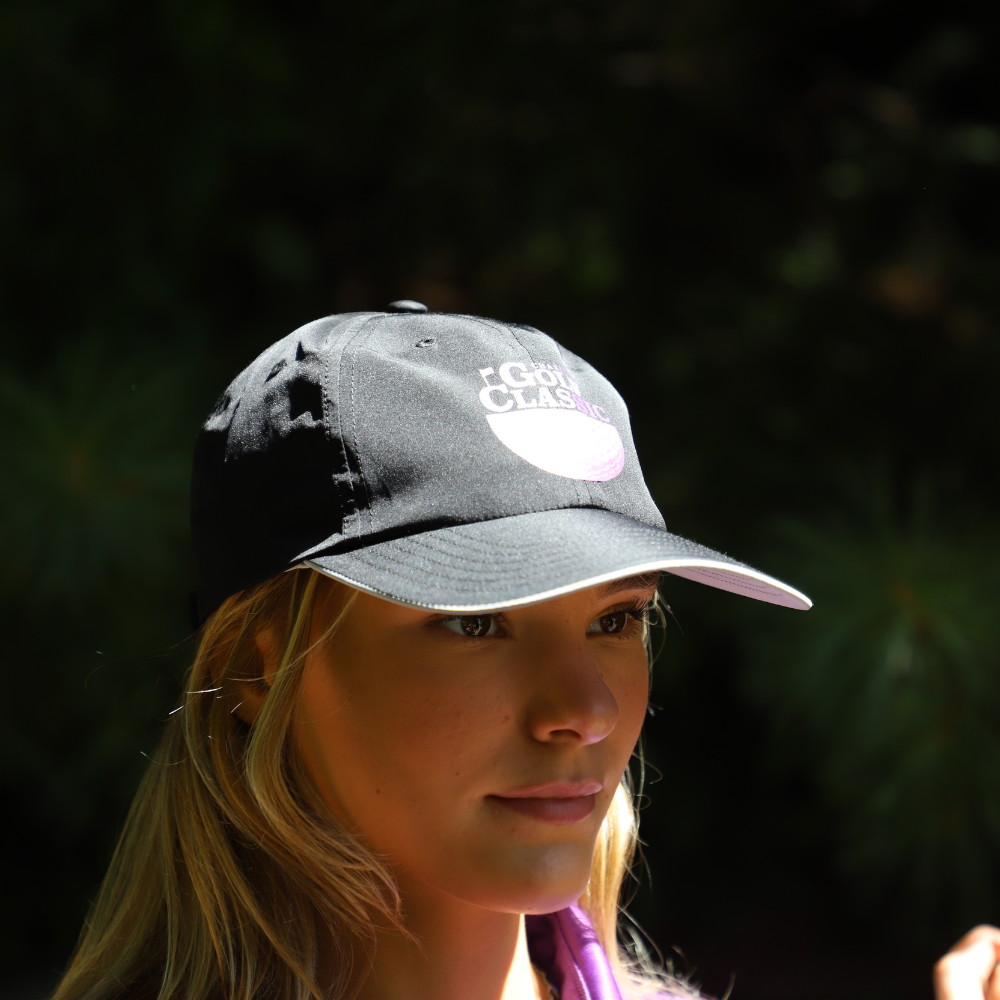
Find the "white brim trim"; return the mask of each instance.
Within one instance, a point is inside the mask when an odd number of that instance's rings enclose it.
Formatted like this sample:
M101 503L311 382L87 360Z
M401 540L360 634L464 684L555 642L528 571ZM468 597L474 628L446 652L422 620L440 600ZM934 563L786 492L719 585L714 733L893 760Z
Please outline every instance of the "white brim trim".
M814 604L806 595L774 578L750 568L707 558L680 557L676 559L661 559L625 567L531 595L498 603L451 605L432 604L408 600L364 584L345 575L328 570L307 559L294 568L310 568L361 591L402 606L459 614L474 614L533 605L625 577L658 571L664 571L711 587L746 596L768 603L799 610L808 610Z

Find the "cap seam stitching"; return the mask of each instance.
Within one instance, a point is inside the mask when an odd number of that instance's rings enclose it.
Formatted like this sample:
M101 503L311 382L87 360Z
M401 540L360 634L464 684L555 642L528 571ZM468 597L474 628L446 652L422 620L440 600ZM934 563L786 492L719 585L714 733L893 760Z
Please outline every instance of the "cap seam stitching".
M373 542L369 536L366 540L368 545L376 545L391 541L401 541L436 532L453 531L475 527L477 525L515 518L571 510L594 510L629 519L644 528L669 534L666 530L649 524L621 511L613 510L600 504L584 503L585 504L567 503L538 509L524 510L514 513L506 513L493 517L423 528L419 530L396 535ZM347 554L347 552L335 552L315 553L309 555L301 554L296 559L317 558L322 554L333 555ZM352 548L348 552L358 551Z
M369 528L372 533L375 529L373 514L373 497L364 471L362 458L358 440L358 427L356 397L356 366L352 357L351 366L351 381L350 385L351 403L352 437L357 459L359 480L367 500L367 518L369 522ZM360 524L358 537L361 537Z
M359 513L359 498L355 489L350 452L343 432L333 436L332 420L327 422L327 427L335 440L339 436L344 459L344 468L346 472L346 483L342 482L338 487L338 493L346 487L349 494L350 504L343 501L341 528L341 535L345 538L352 537L348 525L353 517ZM341 429L344 427L343 403L340 390L346 352L351 343L369 323L375 322L376 316L366 316L355 330L347 330L339 347L340 356L338 360L336 377L338 406L337 407L337 422ZM351 420L354 421L354 398L352 384L351 391ZM359 457L357 470L358 478L364 486ZM362 533L358 530L353 537L360 538ZM358 442L355 436L354 447L356 454ZM350 369L353 377L354 368L353 363ZM350 514L346 509L351 507Z

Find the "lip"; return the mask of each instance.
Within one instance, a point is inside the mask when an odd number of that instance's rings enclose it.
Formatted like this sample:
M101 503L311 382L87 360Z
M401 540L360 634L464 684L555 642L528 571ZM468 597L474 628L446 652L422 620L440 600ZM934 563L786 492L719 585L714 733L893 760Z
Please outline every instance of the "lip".
M580 822L590 816L596 805L596 795L603 787L602 782L590 781L573 783L556 781L523 788L501 795L488 795L487 799L498 804L515 813L549 824L564 825Z
M603 788L603 783L594 780L575 782L553 781L499 794L490 797L515 799L534 798L570 798L594 795Z

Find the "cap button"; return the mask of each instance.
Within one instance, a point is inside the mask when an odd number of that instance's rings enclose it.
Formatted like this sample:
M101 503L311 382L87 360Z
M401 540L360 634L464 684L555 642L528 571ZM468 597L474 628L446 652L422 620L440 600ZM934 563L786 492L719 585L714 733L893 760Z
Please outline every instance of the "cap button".
M427 313L428 309L426 305L420 302L413 300L404 299L391 302L387 307L388 311L394 312L415 313Z

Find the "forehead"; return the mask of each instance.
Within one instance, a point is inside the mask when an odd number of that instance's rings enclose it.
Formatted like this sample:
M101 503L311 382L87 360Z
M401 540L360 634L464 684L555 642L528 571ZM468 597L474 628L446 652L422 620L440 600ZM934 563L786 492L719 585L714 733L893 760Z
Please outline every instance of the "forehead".
M639 590L644 591L652 591L658 584L661 574L657 571L649 573L624 577L601 585L595 588L598 597L603 599L625 591Z

